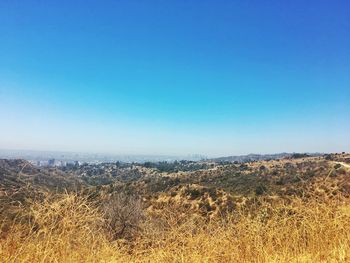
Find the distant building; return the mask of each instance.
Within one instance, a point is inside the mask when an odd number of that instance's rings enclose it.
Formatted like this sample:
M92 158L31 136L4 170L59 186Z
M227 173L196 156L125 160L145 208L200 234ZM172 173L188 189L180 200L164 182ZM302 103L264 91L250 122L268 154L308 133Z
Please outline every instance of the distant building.
M55 164L55 159L49 159L48 162L48 166L54 166Z

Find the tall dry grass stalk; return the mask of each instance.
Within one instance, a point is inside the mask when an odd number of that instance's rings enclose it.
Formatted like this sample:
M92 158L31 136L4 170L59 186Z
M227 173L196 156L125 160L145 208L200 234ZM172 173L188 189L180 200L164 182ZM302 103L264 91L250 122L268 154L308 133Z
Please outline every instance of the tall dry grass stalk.
M66 194L57 198L47 198L44 202L32 204L29 217L31 223L19 222L13 225L8 233L3 233L0 243L0 257L3 262L323 262L350 262L350 203L348 199L340 198L330 198L303 200L295 197L288 203L281 202L271 203L260 200L260 204L254 208L237 210L231 216L209 221L200 217L181 213L174 208L166 209L158 216L150 216L143 223L136 238L124 242L111 240L105 224L104 215L84 198L73 194Z
M33 203L27 217L28 222L18 219L18 223L12 226L0 243L0 258L8 262L102 262L104 261L109 262L119 257L120 248L115 247L109 241L105 235L103 227L103 219L98 209L89 204L86 198L73 194L66 194L49 197L43 202Z

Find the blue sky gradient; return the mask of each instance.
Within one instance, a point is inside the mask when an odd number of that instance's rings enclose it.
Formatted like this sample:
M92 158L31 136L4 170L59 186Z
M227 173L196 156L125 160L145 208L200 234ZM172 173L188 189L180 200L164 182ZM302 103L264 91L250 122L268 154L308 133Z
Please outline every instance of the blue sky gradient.
M198 153L210 156L251 153L296 152L321 152L350 151L350 26L350 1L140 1L32 1L2 0L0 6L0 148L17 149L76 151L128 154L181 154Z

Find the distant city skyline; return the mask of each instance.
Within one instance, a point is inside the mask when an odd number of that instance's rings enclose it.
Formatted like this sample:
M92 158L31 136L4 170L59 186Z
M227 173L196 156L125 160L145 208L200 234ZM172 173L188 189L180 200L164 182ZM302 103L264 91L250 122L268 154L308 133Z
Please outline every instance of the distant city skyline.
M199 161L207 158L207 156L197 154L181 155L158 155L116 154L96 153L72 152L50 151L21 150L0 149L0 159L22 159L29 160L36 164L41 163L45 165L49 165L50 160L54 163L62 165L62 163L67 164L78 162L83 163L87 162L88 163L114 162L118 161L131 163L132 162L145 162L150 161L154 162L161 161L169 161L182 160Z
M304 153L283 152L270 154L262 153L259 154L253 153L242 155L211 156L207 156L198 154L178 155L155 155L121 154L88 153L78 152L43 151L27 150L18 150L0 149L0 159L25 159L39 166L63 166L77 163L81 164L86 163L111 163L120 161L121 162L130 163L134 162L138 163L151 162L160 162L165 161L169 162L185 160L190 161L200 161L204 160L219 161L245 161L250 160L273 159L278 159L291 156L295 154L305 154L309 156L321 156L329 153L303 152Z
M350 152L350 26L350 3L346 1L294 1L290 2L272 1L142 1L55 1L33 1L3 0L0 4L0 149L83 152L108 154L171 155L200 154L213 157L257 153L304 152Z

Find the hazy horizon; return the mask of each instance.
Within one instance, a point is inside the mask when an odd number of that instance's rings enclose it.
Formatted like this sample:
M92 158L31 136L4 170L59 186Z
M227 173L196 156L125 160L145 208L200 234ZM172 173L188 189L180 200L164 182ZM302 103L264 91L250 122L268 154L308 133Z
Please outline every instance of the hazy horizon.
M111 154L166 155L200 154L210 156L242 155L252 153L307 152L350 152L350 102L350 3L343 1L330 2L316 1L271 2L253 1L236 3L205 1L198 2L184 1L106 1L102 3L91 1L64 2L14 1L4 0L0 4L0 149L83 152Z
M247 153L227 154L208 155L200 153L176 154L137 154L133 153L129 154L127 153L105 152L83 152L51 150L42 150L20 149L6 149L0 148L0 158L3 158L4 154L8 154L12 153L14 157L15 156L20 156L20 154L25 154L23 155L29 154L38 156L41 154L67 154L72 155L76 154L93 156L94 155L110 157L126 156L135 157L172 157L183 158L185 159L190 157L199 156L210 159L210 158L214 158L234 156L259 155L287 154L299 153L312 154L321 154L342 153L340 152L299 152L301 151L295 152L251 152Z

